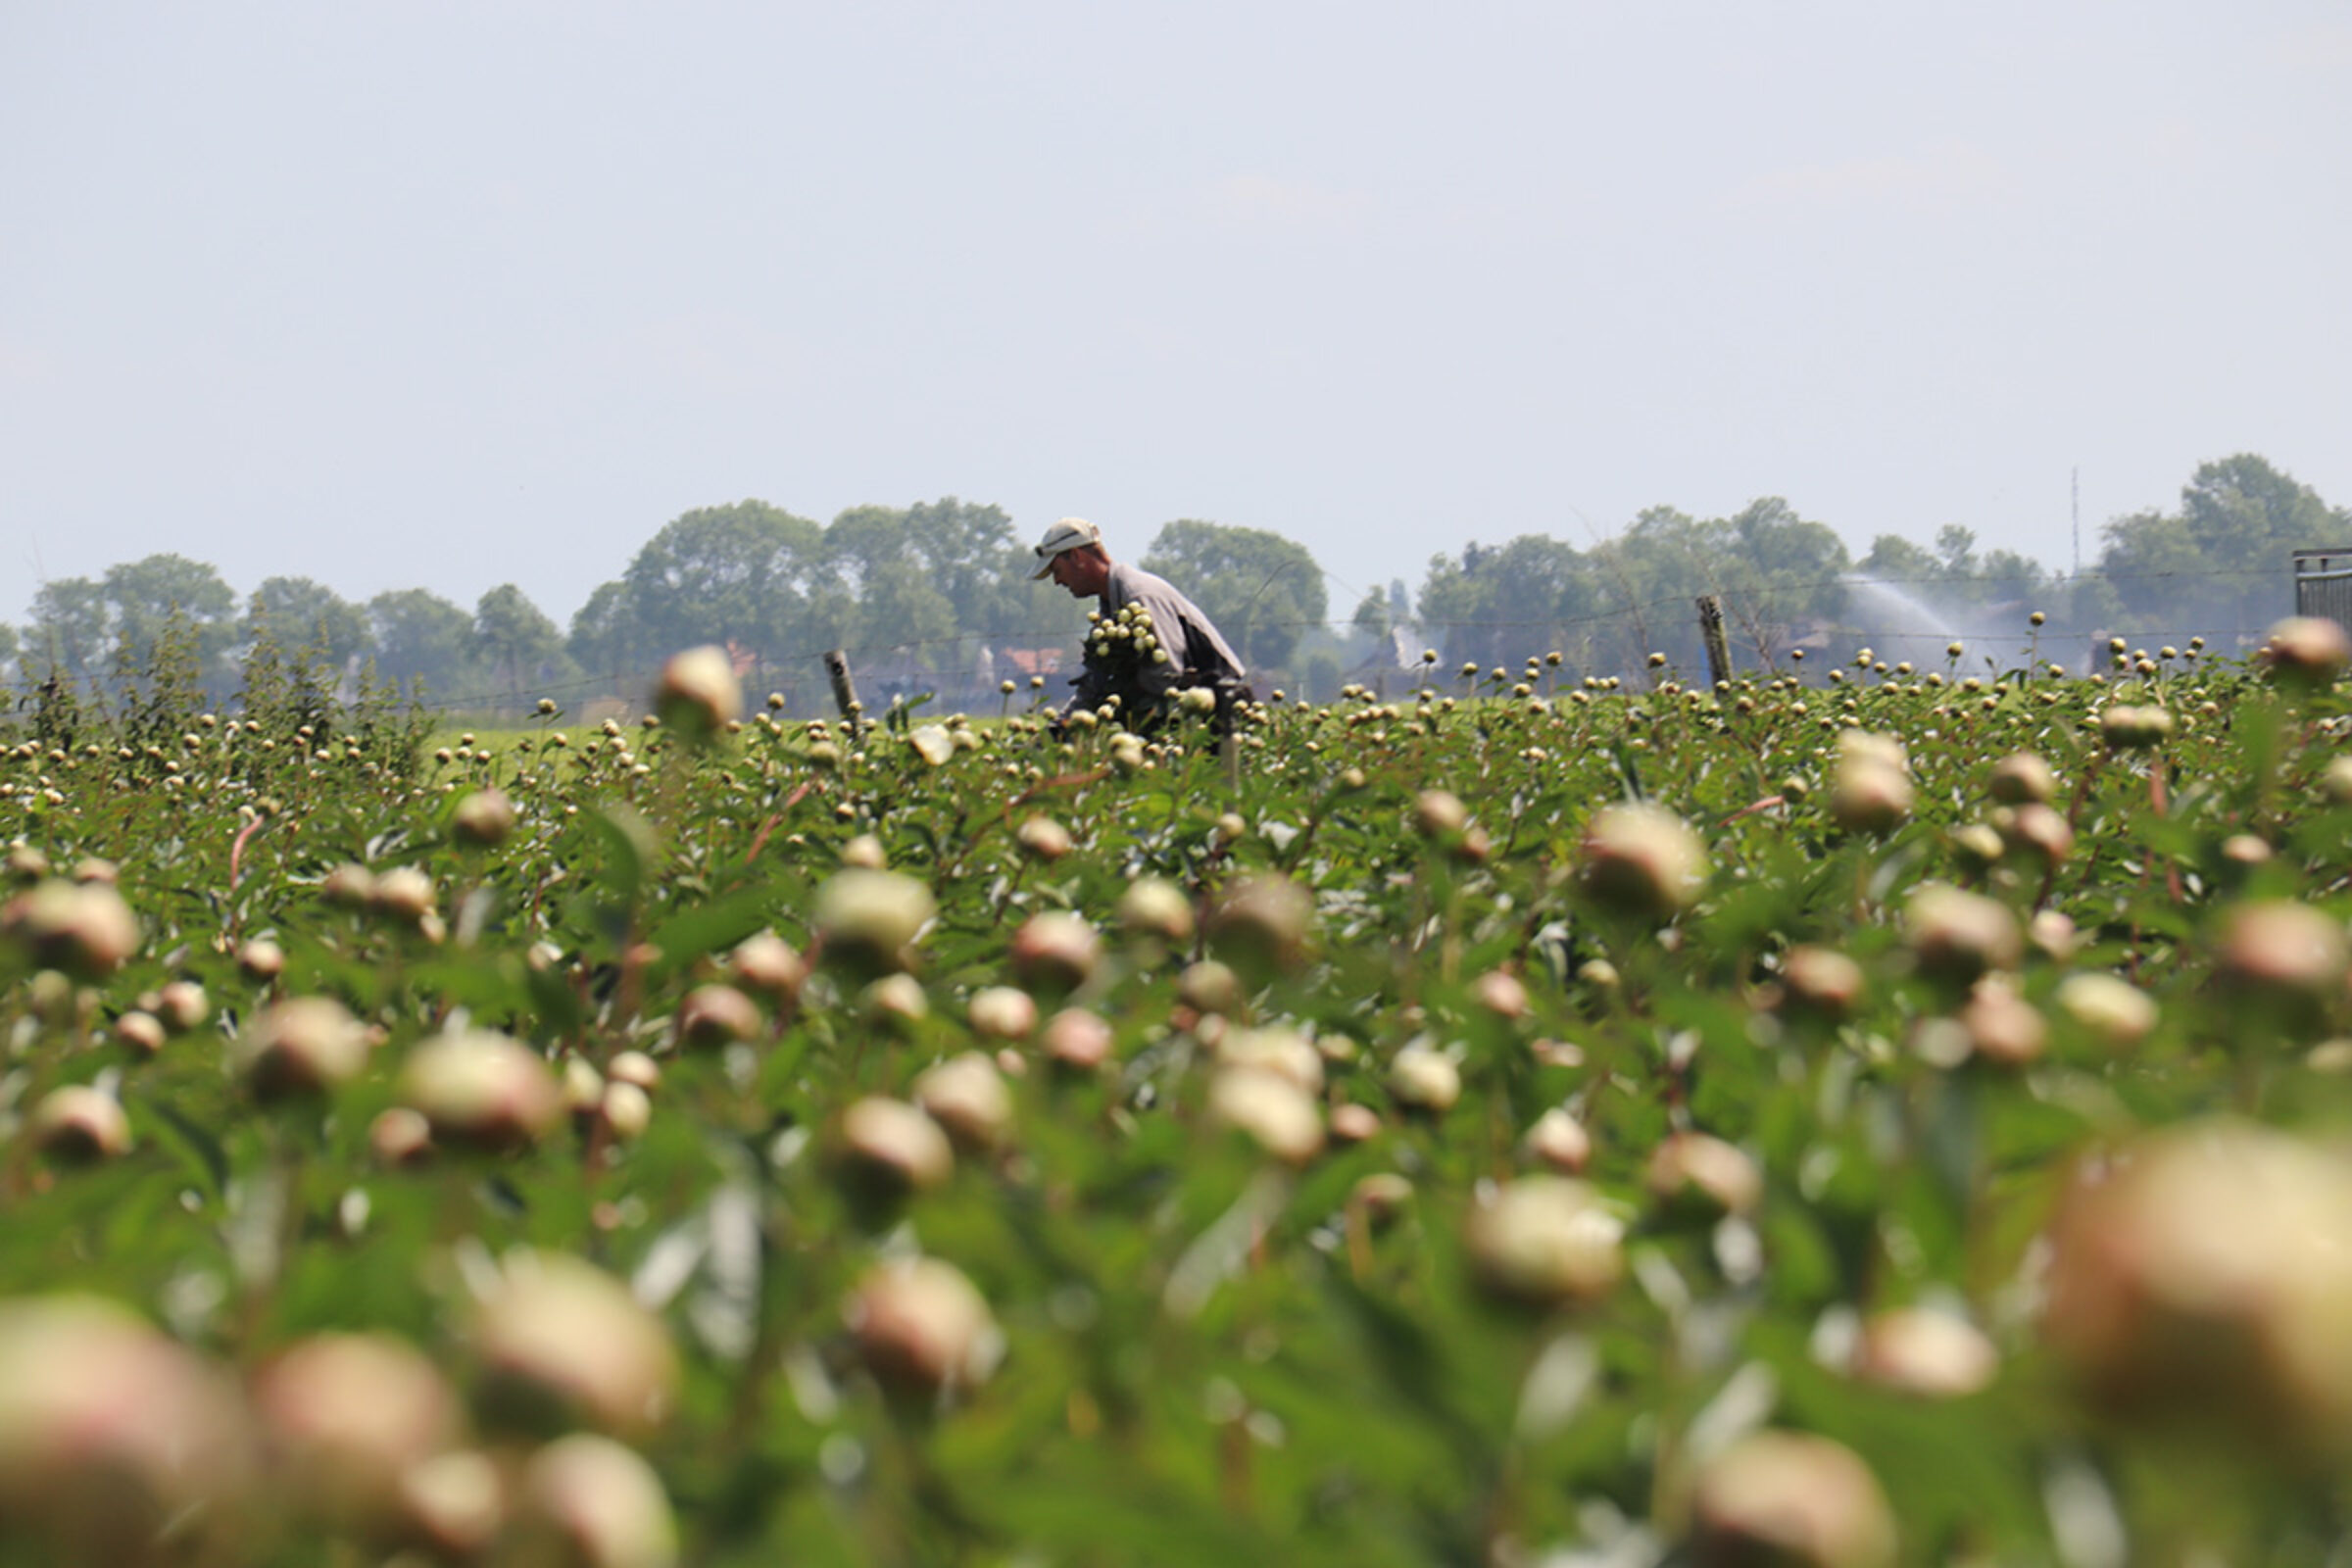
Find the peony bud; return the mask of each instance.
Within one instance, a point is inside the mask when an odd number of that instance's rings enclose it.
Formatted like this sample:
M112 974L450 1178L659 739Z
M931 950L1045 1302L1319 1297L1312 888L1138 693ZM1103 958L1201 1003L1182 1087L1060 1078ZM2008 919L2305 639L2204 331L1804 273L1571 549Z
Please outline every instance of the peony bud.
M667 1418L681 1379L678 1359L662 1322L639 1303L622 1281L578 1258L559 1253L522 1253L511 1259L497 1284L475 1308L471 1339L485 1376L484 1401L497 1414L531 1431L578 1421L612 1433L648 1431Z
M2022 1066L2039 1058L2046 1048L2047 1026L2040 1011L2019 995L2013 983L2003 976L1987 976L1974 986L1956 1016L1977 1055L2003 1066Z
M421 1114L439 1142L495 1150L514 1149L536 1141L559 1122L564 1111L559 1085L543 1056L514 1040L491 1031L476 1030L431 1037L412 1050L395 1087L400 1102Z
M884 870L852 868L836 873L817 890L812 916L824 959L869 977L906 968L912 943L937 910L931 889L911 877Z
M2352 662L2352 640L2336 621L2321 617L2295 616L2277 622L2270 630L2259 658L2278 685L2306 690L2322 689L2333 683Z
M954 1171L954 1155L948 1137L940 1125L916 1106L901 1101L868 1096L853 1102L842 1112L839 1123L840 1158L846 1175L861 1185L874 1187L889 1197L943 1186Z
M1987 793L1995 802L2015 806L2048 803L2055 795L2057 784L2055 774L2047 762L2036 754L2022 752L2008 755L1994 764L1987 782Z
M401 1479L408 1469L455 1446L462 1429L462 1410L455 1392L428 1358L405 1341L381 1334L324 1334L302 1341L274 1357L254 1379L251 1403L268 1446L283 1475L282 1494L305 1513L348 1528L386 1524L399 1510Z
M717 1047L759 1039L765 1029L765 1022L757 1004L741 990L729 985L712 983L694 987L682 1001L675 1018L676 1037L682 1047Z
M91 1163L119 1156L131 1149L130 1127L121 1103L111 1095L93 1087L70 1084L47 1093L33 1109L30 1132L35 1146L52 1158L73 1163Z
M262 1009L230 1047L231 1066L259 1098L324 1094L357 1076L367 1064L370 1047L366 1029L339 1002L322 996L280 1001Z
M2108 1050L2124 1050L2137 1044L2153 1030L2160 1015L2154 999L2123 978L2107 973L2082 973L2069 976L2059 984L2053 999L2059 1010Z
M1597 1299L1610 1292L1623 1274L1622 1224L1602 1207L1594 1192L1579 1180L1536 1174L1504 1184L1490 1201L1473 1208L1464 1227L1470 1264L1480 1284L1494 1296L1519 1303L1546 1307Z
M1821 1437L1768 1429L1747 1435L1703 1466L1694 1494L1690 1557L1696 1568L1743 1568L1750 1564L1784 1564L1790 1568L1888 1568L1897 1558L1897 1538L1892 1511L1874 1473L1850 1448Z
M866 1365L876 1378L895 1391L929 1397L942 1392L971 1389L986 1380L1001 1357L1004 1342L985 1299L958 1268L938 1259L918 1257L879 1265L861 1279L845 1314Z
M1069 854L1074 846L1072 837L1067 828L1051 818L1034 816L1023 820L1016 830L1016 839L1021 849L1032 858L1046 863L1056 861Z
M460 799L453 810L451 819L452 835L461 844L483 848L497 847L513 834L516 818L513 802L498 789L484 789L470 793Z
M673 655L663 666L653 699L653 707L664 726L678 731L690 740L706 740L741 716L743 698L730 654L723 648L710 644Z
M966 1018L974 1033L986 1039L1016 1041L1027 1039L1037 1028L1039 1011L1036 1002L1027 992L1011 987L983 987L973 995L966 1005Z
M2352 1164L2272 1130L2231 1122L2179 1125L2126 1148L2104 1166L2081 1171L2054 1223L2044 1337L2092 1403L2131 1426L2162 1426L2293 1462L2345 1455L2352 1439Z
M1992 1343L1967 1320L1946 1311L1913 1307L1892 1309L1874 1315L1864 1326L1852 1370L1862 1380L1927 1399L1961 1397L1986 1388L1998 1370L1999 1356Z
M791 946L773 933L763 932L746 939L732 954L728 967L736 984L765 996L782 1008L796 1001L808 972L806 963Z
M1591 1160L1592 1141L1587 1129L1563 1107L1554 1106L1544 1111L1530 1128L1522 1140L1522 1148L1529 1156L1564 1174L1579 1174Z
M17 949L33 967L56 970L79 981L98 982L109 978L138 949L139 925L119 892L104 883L81 883L51 879L14 896L0 909L0 940Z
M1279 875L1254 875L1229 886L1208 918L1207 935L1211 952L1254 984L1263 984L1278 973L1297 971L1308 956L1314 914L1314 895L1298 883Z
M1289 1077L1256 1067L1221 1067L1211 1078L1206 1104L1212 1121L1245 1133L1272 1157L1294 1165L1303 1165L1321 1150L1324 1136L1317 1102Z
M991 1056L969 1051L929 1067L915 1079L911 1092L915 1104L947 1133L954 1144L974 1152L992 1150L1005 1141L1013 1121L1013 1104L1004 1077Z
M1993 900L1940 884L1927 884L1914 892L1905 910L1904 925L1920 972L1954 985L1969 985L1989 969L2013 968L2022 956L2022 939L2016 918L2006 906Z
M2282 901L2263 901L2236 906L2226 918L2216 961L2217 976L2225 987L2244 1001L2277 1009L2302 1023L2310 1023L2341 989L2351 955L2342 923L2309 906Z
M1117 913L1121 927L1131 934L1152 936L1173 946L1189 945L1195 930L1193 903L1179 886L1160 878L1145 877L1130 884L1119 900Z
M194 1354L114 1302L77 1295L0 1300L0 1537L27 1561L132 1565L183 1561L199 1555L199 1542L233 1525L249 1476L250 1454L242 1412L228 1388ZM186 1527L194 1535L167 1540L166 1526Z
M1024 985L1057 995L1081 985L1092 974L1100 957L1101 940L1091 924L1075 914L1054 911L1033 915L1014 931L1009 950L1010 964Z
M1064 1008L1046 1022L1041 1043L1047 1056L1060 1067L1079 1072L1093 1072L1108 1061L1114 1041L1110 1024L1097 1014L1081 1008Z
M1689 1131L1670 1134L1655 1147L1645 1169L1645 1186L1665 1206L1710 1218L1753 1212L1763 1197L1763 1174L1753 1160L1737 1147L1709 1135Z
M672 1568L680 1558L675 1520L667 1494L650 1464L632 1449L607 1437L574 1433L539 1448L524 1469L513 1518L516 1562L576 1564L583 1568Z
M1399 1049L1391 1062L1387 1083L1392 1097L1406 1109L1441 1115L1458 1102L1462 1086L1459 1066L1451 1056L1426 1046L1408 1045Z
M1602 907L1644 919L1663 920L1690 907L1703 888L1709 871L1705 850L1697 835L1678 815L1645 802L1604 808L1588 821L1579 853L1577 878L1587 896Z

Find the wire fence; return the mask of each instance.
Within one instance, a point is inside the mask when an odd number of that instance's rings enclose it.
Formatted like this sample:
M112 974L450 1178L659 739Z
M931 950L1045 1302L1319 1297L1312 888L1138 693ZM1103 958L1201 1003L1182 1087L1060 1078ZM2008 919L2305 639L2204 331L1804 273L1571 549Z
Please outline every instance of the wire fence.
M1816 669L1860 651L1831 639L1868 639L1872 653L1887 662L1938 667L1958 643L1968 663L2041 661L2083 672L2105 665L2108 638L2121 637L2135 651L2204 639L2219 654L2257 646L2269 626L2211 622L2084 624L2061 611L2038 628L2028 622L2035 596L2070 604L2087 584L2172 584L2184 589L2276 582L2289 601L2292 576L2285 568L2086 574L2066 578L1838 577L1746 589L1696 580L1690 588L1575 613L1520 617L1410 617L1400 631L1452 665L1474 647L1482 666L1557 654L1574 674L1631 674L1652 653L1666 653L1676 668L1699 663L1695 598L1710 591L1725 600L1735 666L1787 670L1798 648L1821 657ZM1031 676L1044 674L1043 693L1057 702L1077 668L1083 618L1076 613L1049 624L983 635L967 632L933 638L857 640L839 649L863 686L869 710L929 693L944 710L1027 706L1039 692ZM587 672L550 662L522 681L424 693L417 701L436 715L511 719L551 699L565 717L615 716L641 709L659 676L658 662ZM1258 617L1256 630L1337 633L1337 640L1283 670L1252 670L1253 678L1383 681L1421 670L1440 680L1456 678L1452 666L1434 671L1397 636L1364 639L1349 615L1308 620ZM812 643L741 656L741 673L756 704L775 692L787 716L813 716L834 710L824 661L836 648ZM1846 590L1844 612L1821 616L1812 609L1833 589ZM1966 593L1973 605L1936 608L1919 595ZM1337 690L1300 692L1327 699Z
M2125 617L2093 626L2058 613L2036 628L2029 619L2033 595L2071 600L2085 583L2250 584L2276 580L2286 594L2292 579L2280 568L2191 572L2085 573L2070 578L1833 578L1757 590L1720 590L1729 605L1736 665L1789 668L1788 653L1801 647L1836 663L1861 650L1827 640L1864 637L1881 661L1940 667L1958 643L1967 663L2037 661L2083 672L2106 666L2109 639L2121 636L2132 652L2184 647L2197 638L2225 656L2259 645L2269 626L2181 620L2172 625ZM1625 602L1584 613L1526 617L1409 618L1408 635L1451 663L1466 640L1494 649L1514 635L1544 643L1509 653L1509 662L1560 653L1580 673L1628 674L1653 651L1696 663L1696 589ZM985 637L970 632L936 638L859 641L839 650L880 702L929 693L948 710L1031 702L1030 672L1007 663L1004 651L1058 649L1068 656L1066 666L1047 673L1044 691L1056 697L1074 673L1083 621L1075 614L1067 620ZM567 710L583 703L641 704L659 676L658 665L546 679L529 689L432 694L425 706L441 713L501 712L547 697ZM756 703L773 689L793 717L832 710L823 659L835 649L811 645L760 654L743 672ZM1883 602L1831 617L1808 616L1805 608L1836 587L1856 593L1960 589L1977 598L2015 589L2006 601L1951 608ZM1423 663L1390 640L1337 672L1343 678L1410 672ZM1298 634L1320 631L1362 640L1349 616L1313 620L1259 618L1256 626ZM1603 643L1615 649L1612 668L1592 669L1591 652ZM1338 662L1325 651L1325 672ZM1455 678L1449 666L1433 678Z

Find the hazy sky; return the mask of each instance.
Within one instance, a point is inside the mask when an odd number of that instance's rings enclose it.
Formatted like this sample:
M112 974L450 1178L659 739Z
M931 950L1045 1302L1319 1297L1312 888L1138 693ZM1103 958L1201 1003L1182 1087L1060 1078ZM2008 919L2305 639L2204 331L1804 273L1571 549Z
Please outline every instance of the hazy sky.
M863 3L368 0L276 4L0 0L0 618L22 619L38 583L171 550L213 563L242 594L272 573L314 576L352 598L421 585L466 603L511 579L562 622L665 522L691 508L757 496L822 522L847 506L957 496L1004 506L1027 537L1063 513L1093 516L1128 556L1178 516L1272 528L1306 543L1332 575L1334 613L1394 575L1418 588L1431 554L1538 531L1586 545L1659 503L1712 515L1778 494L1853 544L1951 523L2066 568L2070 469L2080 466L2085 559L2109 515L2172 504L2199 461L2248 449L2352 505L2352 7L2342 0L1629 3Z

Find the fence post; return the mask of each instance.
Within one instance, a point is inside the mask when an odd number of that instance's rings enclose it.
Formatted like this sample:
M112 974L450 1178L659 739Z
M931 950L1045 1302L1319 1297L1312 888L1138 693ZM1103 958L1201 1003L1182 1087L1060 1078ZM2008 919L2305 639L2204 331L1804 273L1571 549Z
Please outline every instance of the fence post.
M830 680L836 705L842 718L852 727L853 740L862 736L862 705L857 697L853 674L845 651L836 648L823 654L823 662Z
M1718 594L1701 595L1696 599L1711 684L1716 685L1728 684L1731 674L1731 664L1722 599Z

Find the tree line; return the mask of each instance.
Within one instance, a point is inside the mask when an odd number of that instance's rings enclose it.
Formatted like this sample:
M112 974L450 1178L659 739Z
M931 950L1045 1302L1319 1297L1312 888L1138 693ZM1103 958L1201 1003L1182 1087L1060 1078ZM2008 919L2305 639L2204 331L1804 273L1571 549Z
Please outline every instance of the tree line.
M1723 598L1738 662L1778 668L1792 650L1854 635L1933 637L2038 609L2056 636L2119 635L2236 647L2293 607L2287 556L2295 548L2352 543L2352 516L2256 455L2237 455L2199 466L2173 511L2143 511L2105 523L2095 569L2064 575L2012 551L1981 552L1970 529L1947 525L1929 546L1883 533L1857 558L1837 531L1771 497L1715 519L1651 507L1616 535L1582 547L1537 531L1434 555L1416 593L1399 580L1362 595L1346 620L1332 618L1325 571L1305 548L1272 531L1186 518L1158 528L1140 557L1202 605L1259 675L1326 697L1349 674L1410 662L1424 645L1453 662L1503 663L1553 651L1573 672L1626 672L1660 651L1683 668L1703 667L1690 602L1699 593ZM307 576L272 576L241 598L211 565L172 553L42 585L23 626L0 625L0 650L24 684L63 680L99 695L126 690L168 627L176 628L205 689L226 698L257 645L297 651L326 669L411 687L434 704L497 711L552 691L631 696L666 654L701 642L726 644L760 686L814 689L822 652L846 648L882 692L941 691L962 700L1017 672L1074 667L1080 620L1060 589L1036 580L1029 539L1001 508L947 498L904 507L858 506L821 524L758 499L689 511L663 526L562 626L514 582L491 587L469 608L419 587L354 602Z

